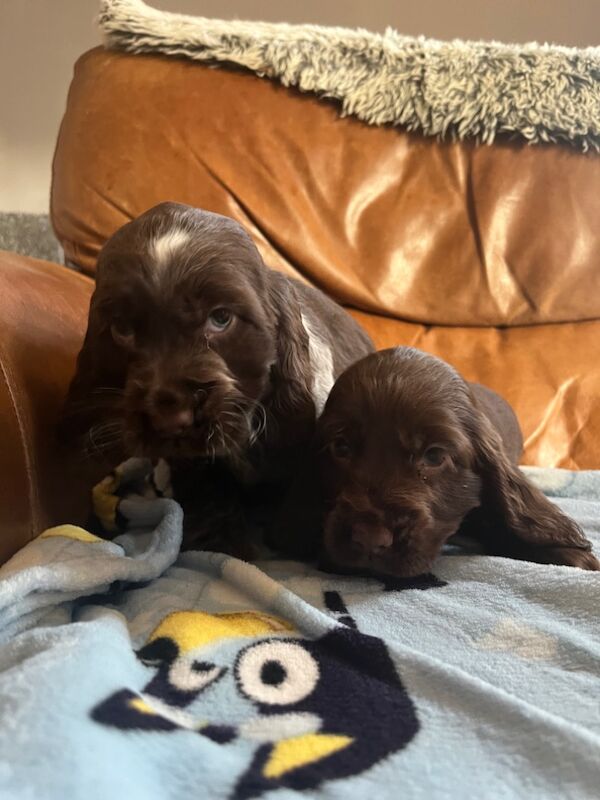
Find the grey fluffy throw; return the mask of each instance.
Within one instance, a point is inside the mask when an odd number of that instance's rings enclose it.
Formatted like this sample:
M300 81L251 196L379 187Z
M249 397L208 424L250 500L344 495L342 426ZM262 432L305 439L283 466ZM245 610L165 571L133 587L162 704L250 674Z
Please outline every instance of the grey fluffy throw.
M343 115L353 115L373 125L391 124L428 135L448 139L471 139L489 144L500 134L522 137L532 143L565 142L581 150L600 149L600 47L578 49L532 43L524 45L459 41L447 42L403 36L390 28L383 34L341 28L207 19L159 11L138 0L102 0L99 20L106 46L133 53L159 53L213 63L235 64L295 88L340 101Z

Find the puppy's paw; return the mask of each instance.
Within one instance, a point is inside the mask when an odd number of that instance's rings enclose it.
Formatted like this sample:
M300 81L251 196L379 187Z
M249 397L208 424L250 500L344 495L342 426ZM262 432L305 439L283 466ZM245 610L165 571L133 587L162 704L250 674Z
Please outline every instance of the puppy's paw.
M534 557L534 560L544 563L569 566L591 571L600 571L600 561L590 552L579 548L559 547L550 547L537 550Z

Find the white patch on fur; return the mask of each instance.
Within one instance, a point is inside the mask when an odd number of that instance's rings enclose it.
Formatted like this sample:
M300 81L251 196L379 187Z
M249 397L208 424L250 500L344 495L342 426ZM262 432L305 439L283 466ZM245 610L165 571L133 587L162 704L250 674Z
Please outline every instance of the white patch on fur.
M328 396L334 383L332 347L319 336L311 325L307 316L303 313L301 316L303 325L309 337L309 353L312 375L312 382L311 391L318 418L321 414Z
M173 257L190 239L190 234L182 229L175 228L157 238L151 243L150 251L158 268L163 269Z

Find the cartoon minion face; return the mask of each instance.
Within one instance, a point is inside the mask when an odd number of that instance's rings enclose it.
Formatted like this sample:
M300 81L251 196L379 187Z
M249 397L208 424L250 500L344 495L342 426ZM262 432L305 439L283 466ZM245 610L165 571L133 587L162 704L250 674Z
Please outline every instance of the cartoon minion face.
M172 706L182 708L190 706L198 695L230 671L230 667L207 660L210 654L224 650L223 645L249 638L253 639L260 636L294 632L288 623L275 617L257 612L242 612L212 615L201 611L187 611L171 614L164 619L151 635L147 643L138 653L139 659L146 665L156 667L156 674L144 691L147 695L165 700Z
M161 622L137 656L154 673L140 694L125 688L105 700L91 712L95 721L124 730L170 731L183 729L228 747L244 744L239 757L244 760L232 797L241 800L281 787L310 790L322 782L358 774L407 744L419 730L415 710L382 641L341 625L315 640L306 640L284 620L257 612L212 615L198 611L172 613ZM248 745L253 745L251 761L248 765Z

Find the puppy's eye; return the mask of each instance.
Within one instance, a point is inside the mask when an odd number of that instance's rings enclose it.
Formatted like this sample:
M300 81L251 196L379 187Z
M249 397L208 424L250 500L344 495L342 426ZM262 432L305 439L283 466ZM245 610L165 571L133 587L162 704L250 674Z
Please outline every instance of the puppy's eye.
M443 466L442 465L446 462L448 455L447 451L442 447L435 445L427 448L421 458L421 463L425 466L434 468Z
M233 314L229 309L223 308L217 308L210 313L208 317L206 327L215 332L220 332L229 327L233 319Z
M345 460L350 458L352 454L351 446L345 437L341 436L337 436L332 442L330 446L331 451L335 458L342 460Z
M135 333L133 323L128 318L114 318L111 324L111 334L115 343L126 346L133 344L135 336Z

